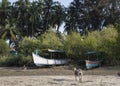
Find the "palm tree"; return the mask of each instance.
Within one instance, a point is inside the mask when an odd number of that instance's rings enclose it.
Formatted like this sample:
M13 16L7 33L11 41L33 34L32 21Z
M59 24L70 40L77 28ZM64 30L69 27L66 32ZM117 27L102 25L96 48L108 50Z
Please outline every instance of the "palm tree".
M67 15L66 13L67 17L66 15L65 26L65 32L66 30L69 34L71 30L72 32L73 30L78 32L80 28L81 29L82 29L84 25L84 22L80 20L84 18L84 15L80 12L82 12L81 7L82 9L83 3L79 0L75 0L72 2L71 3L68 9L67 10Z
M53 27L57 26L57 30L58 30L64 19L65 14L64 7L65 6L63 6L58 2L53 2L53 0L44 0L43 2L42 15L41 14L43 22L43 27L44 29L43 30L44 32L51 27Z
M53 0L40 0L32 2L30 9L31 15L30 20L32 27L32 34L34 35L36 33L41 35L43 33L48 29L51 27L57 27L57 31L58 30L64 19L65 12L64 11L64 6L63 6L58 2L53 2Z
M8 14L10 10L9 9L10 2L7 1L9 0L2 0L2 2L0 4L0 24L1 26L5 26L5 19L7 19Z
M16 21L18 28L19 26L20 33L21 31L22 36L27 36L25 35L29 36L30 32L29 25L30 11L29 13L30 4L29 0L18 0L20 1L16 1L13 5L13 6L15 9L14 14L15 12L14 17L15 19L16 17Z
M104 26L111 24L114 24L119 22L120 20L119 13L120 15L120 9L119 11L120 5L120 0L74 0L70 5L67 10L67 14L65 24L65 29L68 33L72 30L79 32L80 32L81 28L85 34L85 30L87 27L89 31L96 30L101 30L103 27Z
M3 26L0 34L0 38L4 39L5 40L9 40L10 41L9 44L10 46L11 42L17 43L15 42L17 42L16 39L16 35L20 34L18 33L20 32L16 30L18 30L15 25L14 23L13 26L10 25L8 20L6 20L6 24L4 28Z
M31 33L33 37L35 33L39 32L40 28L39 28L41 25L40 21L41 21L39 17L40 17L41 9L42 4L41 6L41 0L37 1L39 2L35 1L33 1L30 8L30 22L32 26L31 25L32 29L31 27Z
M52 12L51 17L51 26L53 27L57 27L57 31L59 31L59 29L60 25L64 22L65 16L65 7L63 6L58 2L54 2L54 6L52 11L51 14Z

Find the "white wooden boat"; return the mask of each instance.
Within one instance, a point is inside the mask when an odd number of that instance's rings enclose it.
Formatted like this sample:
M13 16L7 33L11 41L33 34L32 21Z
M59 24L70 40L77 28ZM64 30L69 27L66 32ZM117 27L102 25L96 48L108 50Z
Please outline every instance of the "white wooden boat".
M32 53L34 64L37 66L41 66L39 67L45 66L56 65L60 65L67 64L68 60L66 59L48 59L41 56L35 53ZM61 51L52 50L48 50L51 52L59 52Z

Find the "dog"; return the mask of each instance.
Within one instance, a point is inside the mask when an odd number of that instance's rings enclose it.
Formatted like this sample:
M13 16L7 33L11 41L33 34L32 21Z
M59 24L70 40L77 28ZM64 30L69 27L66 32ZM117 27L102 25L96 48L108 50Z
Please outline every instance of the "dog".
M76 82L78 80L78 81L82 82L83 77L83 73L82 69L77 69L76 66L73 70ZM77 78L78 78L78 79L77 79Z

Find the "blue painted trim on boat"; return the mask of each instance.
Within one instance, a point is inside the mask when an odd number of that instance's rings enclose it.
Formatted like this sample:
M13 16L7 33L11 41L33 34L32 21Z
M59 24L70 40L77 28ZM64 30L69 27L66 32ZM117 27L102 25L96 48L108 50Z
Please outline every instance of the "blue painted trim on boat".
M86 68L88 69L93 68L99 66L99 64L86 64Z

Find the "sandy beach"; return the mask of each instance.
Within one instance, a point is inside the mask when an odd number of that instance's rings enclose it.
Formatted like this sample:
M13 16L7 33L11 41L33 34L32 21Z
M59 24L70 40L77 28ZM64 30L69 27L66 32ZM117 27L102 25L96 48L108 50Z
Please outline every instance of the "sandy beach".
M120 86L120 76L117 75L117 74L120 70L115 68L100 68L89 70L83 70L84 75L83 77L83 82L75 81L74 76L72 70L64 68L42 68L30 69L24 70L20 68L0 68L0 86Z
M70 75L66 76L68 75L62 76L56 76L52 75L48 76L50 75L47 76L43 75L45 76L4 76L0 77L0 86L120 86L120 77L116 76L106 75L107 76L97 75L85 75L83 79L83 82L82 83L78 81L76 81L74 80L74 76Z

